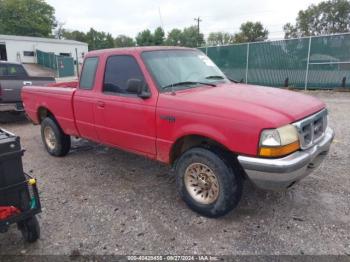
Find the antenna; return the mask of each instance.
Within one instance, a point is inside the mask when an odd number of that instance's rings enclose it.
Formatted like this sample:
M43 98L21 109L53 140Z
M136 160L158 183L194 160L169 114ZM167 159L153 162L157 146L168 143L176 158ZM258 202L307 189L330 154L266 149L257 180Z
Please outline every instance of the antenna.
M161 13L161 9L159 5L158 9L160 21L162 27L165 32L165 30L164 25Z

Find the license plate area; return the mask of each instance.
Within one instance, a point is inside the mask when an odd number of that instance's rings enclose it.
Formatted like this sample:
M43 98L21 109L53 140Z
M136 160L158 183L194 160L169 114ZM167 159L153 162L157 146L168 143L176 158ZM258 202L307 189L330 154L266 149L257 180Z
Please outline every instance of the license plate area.
M16 110L19 111L23 111L24 110L23 103L19 102L17 103L16 104Z

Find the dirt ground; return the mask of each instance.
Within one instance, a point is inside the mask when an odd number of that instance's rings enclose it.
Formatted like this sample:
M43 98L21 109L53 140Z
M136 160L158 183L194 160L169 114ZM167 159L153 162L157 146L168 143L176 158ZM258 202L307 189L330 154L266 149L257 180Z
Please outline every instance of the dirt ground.
M0 234L0 254L120 254L124 255L139 254L200 254L223 255L315 254L350 255L350 93L325 92L309 92L326 102L329 109L329 125L335 129L336 137L328 157L319 169L286 192L270 192L257 189L247 181L244 190L243 198L237 209L221 219L210 219L202 217L191 211L177 195L174 179L169 167L135 155L80 140L75 140L72 151L65 158L55 158L48 155L42 145L39 126L34 126L21 117L9 121L3 114L1 127L7 129L21 137L22 145L26 150L23 161L25 171L32 173L38 180L43 210L39 218L41 226L41 238L36 244L25 244L14 225L7 234Z

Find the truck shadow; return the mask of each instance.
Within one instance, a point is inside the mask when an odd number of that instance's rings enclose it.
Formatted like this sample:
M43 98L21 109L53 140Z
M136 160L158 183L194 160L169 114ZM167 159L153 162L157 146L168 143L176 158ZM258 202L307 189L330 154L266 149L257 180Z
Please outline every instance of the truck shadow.
M28 123L29 121L26 117L24 113L20 112L0 112L0 124L7 124L14 123L19 124L24 123Z
M188 209L184 203L179 205L182 202L176 192L175 174L170 167L144 157L112 148L107 147L81 139L72 139L72 148L69 155L80 158L84 154L92 154L99 158L99 165L104 166L101 172L110 183L114 183L113 180L119 182L112 186L117 187L121 185L129 188L133 191L137 191L139 196L147 196L147 199L165 199L170 202L169 205L179 208ZM245 180L243 193L241 201L237 208L232 212L221 219L226 220L236 221L244 219L248 216L254 218L262 215L262 213L271 214L282 205L293 205L293 200L291 196L293 190L284 191L278 192L261 190L255 187L249 180ZM119 166L125 172L116 172L109 174L108 169L112 170ZM147 201L142 197L141 201ZM186 213L193 211L182 211ZM152 188L151 192L148 188Z

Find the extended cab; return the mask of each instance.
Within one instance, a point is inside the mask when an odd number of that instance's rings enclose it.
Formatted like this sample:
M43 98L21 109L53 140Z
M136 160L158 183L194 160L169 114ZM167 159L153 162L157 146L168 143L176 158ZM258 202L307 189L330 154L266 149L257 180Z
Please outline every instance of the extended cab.
M5 62L0 62L0 111L15 111L19 112L24 110L22 105L21 92L23 86L30 85L39 85L43 86L55 81L55 79L51 77L40 77L30 76L25 69L22 64Z
M313 97L296 92L272 88L233 83L227 78L207 56L195 49L168 47L143 47L94 51L87 54L79 82L57 84L51 87L25 86L22 92L25 110L35 124L41 124L41 136L47 151L54 156L65 156L70 150L70 136L80 137L142 155L174 166L177 178L177 185L180 194L189 207L205 216L216 217L226 214L238 204L242 193L242 179L248 178L259 187L266 189L286 189L314 170L328 152L335 133L327 125L327 110L324 103Z

